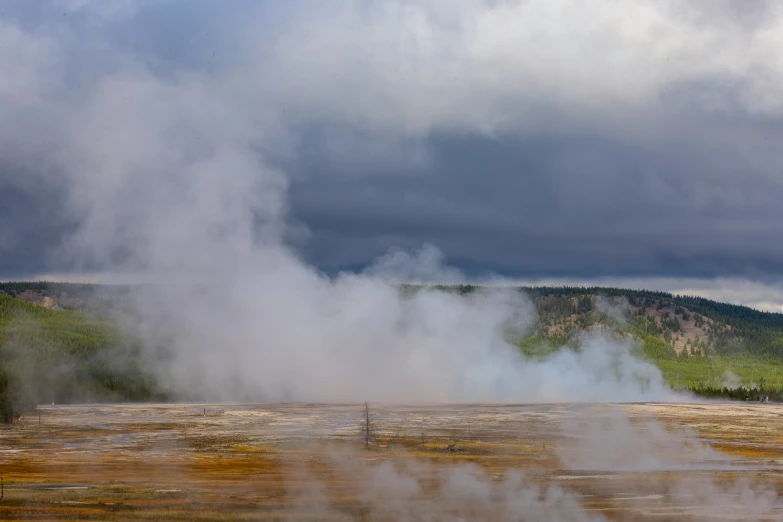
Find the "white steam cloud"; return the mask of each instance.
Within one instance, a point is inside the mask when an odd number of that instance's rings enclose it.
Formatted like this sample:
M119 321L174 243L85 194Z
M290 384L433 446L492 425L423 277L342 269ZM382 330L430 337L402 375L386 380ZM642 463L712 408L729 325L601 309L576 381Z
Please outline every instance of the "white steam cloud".
M570 406L555 412L550 405L535 411L536 425L541 430L541 414L561 421L545 428L560 463L554 468L549 464L528 464L525 469L488 470L471 463L413 458L400 449L365 452L339 445L330 446L321 462L330 468L329 481L309 473L301 462L285 467L288 486L286 502L292 509L317 515L326 520L400 520L425 521L494 520L536 521L547 520L577 521L679 519L704 521L721 520L778 520L783 507L773 482L763 480L765 463L742 476L744 463L714 450L692 430L668 426L650 416L616 405ZM343 498L355 498L356 512L351 516L328 501L339 491ZM399 430L386 425L384 433L387 442ZM656 405L666 415L668 406ZM415 430L402 430L415 438Z
M170 343L176 357L162 381L174 383L176 392L198 391L203 396L228 400L238 399L348 401L358 400L419 402L426 401L623 401L666 400L674 398L654 366L631 355L626 345L601 337L589 338L579 352L563 350L544 360L528 360L503 335L510 330L523 331L531 318L531 304L515 292L496 291L463 297L427 290L403 299L395 287L373 277L345 275L332 283L288 256L260 271L241 272L236 280L202 284L198 294L186 286L155 291L138 302L149 314L143 323L150 324L166 309L166 327L176 332Z
M600 514L590 513L583 505L579 495L557 486L543 486L527 479L522 473L508 472L500 479L486 473L480 466L465 464L449 467L437 467L423 461L411 459L399 464L387 461L377 465L344 456L334 459L338 474L353 478L360 477L359 483L363 485L357 496L364 507L363 516L370 520L442 521L487 520L527 521L554 520L565 522L595 522L608 520ZM289 493L289 500L328 520L355 520L363 518L349 516L333 508L326 500L323 483L304 473L291 473Z
M694 469L714 469L725 467L728 459L701 441L692 429L666 429L662 423L652 418L633 424L629 416L619 406L607 405L605 411L591 410L565 419L562 424L563 431L575 440L569 447L558 447L558 454L565 467L572 470L626 472L672 471Z
M523 4L467 2L457 11L433 1L420 8L403 2L390 11L376 6L367 12L372 32L384 39L392 36L380 22L402 19L420 47L398 64L415 64L403 83L423 93L441 89L447 74L436 68L434 81L421 85L421 71L453 38L441 39L442 31L465 42L446 55L439 65L480 83L450 92L424 113L388 88L399 83L371 68L372 89L353 100L353 110L328 95L346 91L347 85L329 83L311 91L312 78L336 79L349 54L333 44L336 17L321 18L318 8L299 20L279 12L285 31L273 56L251 39L238 57L206 71L163 71L154 59L81 41L64 30L46 37L26 33L8 22L0 23L0 41L13 41L21 57L1 56L0 73L22 83L0 90L3 104L33 127L2 141L9 155L21 139L46 159L38 166L42 182L54 181L66 188L68 217L79 223L62 253L80 267L141 274L155 284L136 293L137 325L154 345L165 341L167 354L151 364L172 392L215 399L440 401L665 400L672 397L656 368L632 356L627 346L608 339L592 338L580 352L562 351L545 360L527 361L505 336L510 329L521 333L532 320L532 305L517 294L500 291L465 298L428 291L403 299L389 279L459 282L459 273L443 266L438 250L428 247L415 255L395 251L362 274L345 274L332 281L301 260L286 243L290 228L286 213L288 177L264 161L265 153L291 140L304 113L314 120L339 111L348 120L364 121L377 129L399 124L395 119L378 122L370 108L385 99L416 133L441 124L483 130L491 129L512 100L492 79L493 64L518 43L506 23ZM63 88L69 63L63 56L74 48L110 66L81 78L83 89ZM300 44L304 39L324 50L303 78L283 71L280 61L298 64L310 47ZM462 99L501 100L495 105L453 114L453 104ZM555 9L533 2L524 24ZM660 15L648 6L639 20L644 27L655 26ZM357 25L353 3L342 2L343 23ZM101 21L134 11L124 2L120 9L98 12ZM542 89L566 83L561 74L546 74ZM537 54L529 54L520 71L538 71ZM289 112L279 112L279 95L291 91ZM69 2L71 10L89 13L93 2ZM646 90L617 88L632 102ZM615 15L599 8L599 18L611 23ZM466 15L479 23L465 35ZM584 96L600 87L588 82ZM544 26L543 42L553 37Z

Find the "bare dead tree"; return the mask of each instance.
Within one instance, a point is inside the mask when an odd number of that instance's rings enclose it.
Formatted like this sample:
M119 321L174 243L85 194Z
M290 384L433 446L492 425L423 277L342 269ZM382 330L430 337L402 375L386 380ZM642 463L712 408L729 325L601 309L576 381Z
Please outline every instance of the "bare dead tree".
M369 445L372 435L373 428L370 415L369 405L366 401L364 404L362 430L365 443L365 449L369 449Z
M448 439L446 448L444 448L444 451L450 452L461 451L457 446L457 438L456 438L454 430L452 430L449 439Z
M392 438L391 438L386 447L389 448L391 447L394 442L395 442L402 430L400 428Z

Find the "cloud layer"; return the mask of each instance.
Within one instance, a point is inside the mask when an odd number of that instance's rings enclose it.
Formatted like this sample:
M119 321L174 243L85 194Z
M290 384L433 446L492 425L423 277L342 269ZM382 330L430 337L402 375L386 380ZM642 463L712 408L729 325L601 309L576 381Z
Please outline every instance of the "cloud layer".
M629 3L557 1L363 2L344 0L325 6L309 1L185 5L179 1L127 1L10 2L0 17L0 70L6 81L0 86L2 185L1 273L6 277L50 271L70 271L78 264L58 248L73 232L115 236L122 245L134 240L127 224L137 212L154 221L133 198L138 189L117 181L117 169L134 170L134 184L154 183L159 199L187 200L184 167L217 149L240 171L260 162L287 173L274 182L288 231L279 231L310 261L327 270L363 266L392 247L415 248L430 242L470 273L489 271L518 276L638 275L777 277L783 257L777 241L781 190L778 143L781 133L783 61L774 59L781 43L781 9L775 2L672 2L661 0ZM99 204L69 190L74 175L104 191ZM126 254L94 251L84 265L107 270ZM130 166L126 159L152 147L165 154ZM98 204L117 209L114 223L92 218Z

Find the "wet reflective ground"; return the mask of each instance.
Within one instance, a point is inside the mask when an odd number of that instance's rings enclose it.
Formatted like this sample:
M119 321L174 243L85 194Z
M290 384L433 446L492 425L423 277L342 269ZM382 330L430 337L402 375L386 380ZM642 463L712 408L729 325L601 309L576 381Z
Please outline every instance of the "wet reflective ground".
M370 448L365 450L362 405L273 404L269 405L120 405L49 406L0 431L0 469L3 473L4 498L0 505L1 520L667 520L783 520L783 407L753 403L709 404L555 405L440 405L434 406L370 405Z

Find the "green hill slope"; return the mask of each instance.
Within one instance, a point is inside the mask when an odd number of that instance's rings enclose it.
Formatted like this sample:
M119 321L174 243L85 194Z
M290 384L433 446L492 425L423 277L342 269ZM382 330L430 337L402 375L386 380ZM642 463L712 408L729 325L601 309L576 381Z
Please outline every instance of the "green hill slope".
M512 339L528 356L539 357L559 349L578 349L585 336L592 332L614 337L634 345L639 353L656 364L673 387L693 390L704 395L745 398L747 391L729 392L741 386L779 390L783 389L783 314L764 313L749 308L687 296L675 296L667 293L604 288L552 287L521 287L516 290L528 296L536 306L536 322L525 337ZM21 411L38 403L65 402L162 400L150 372L145 370L140 344L127 333L122 334L103 312L121 308L129 287L108 287L59 283L18 283L0 283L0 420L12 418L13 410ZM469 294L480 290L475 285L435 287L443 291ZM402 295L420 291L423 286L402 285Z
M41 403L116 400L145 400L153 397L153 381L141 369L138 344L132 343L129 336L122 336L109 321L98 316L79 311L53 310L0 294L0 417L7 422L14 410L19 412Z
M531 332L518 342L525 353L539 356L566 346L576 350L586 332L599 332L638 345L642 354L658 366L669 383L676 388L686 388L710 394L710 389L735 388L739 386L752 386L779 389L783 388L783 314L762 312L743 306L721 303L698 297L673 295L669 293L598 287L518 287L519 291L530 297L536 306L537 320ZM481 287L470 285L436 286L436 288L465 295L478 291ZM405 285L402 290L408 293L420 290L421 286Z

